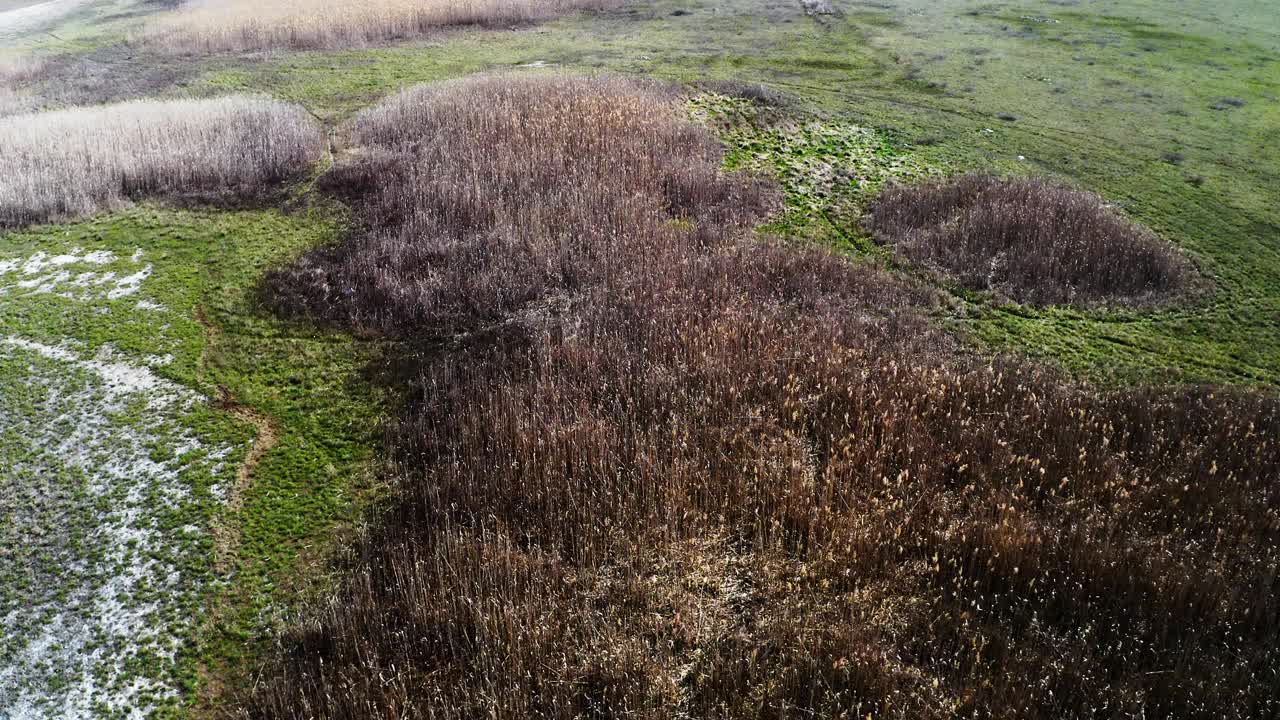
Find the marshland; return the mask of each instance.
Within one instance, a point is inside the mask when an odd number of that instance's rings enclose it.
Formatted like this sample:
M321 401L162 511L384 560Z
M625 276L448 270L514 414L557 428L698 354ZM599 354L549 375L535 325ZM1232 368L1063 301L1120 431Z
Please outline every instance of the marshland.
M0 718L1268 718L1280 711L1280 158L1280 19L1261 2L1110 2L566 0L394 1L89 0L0 30Z

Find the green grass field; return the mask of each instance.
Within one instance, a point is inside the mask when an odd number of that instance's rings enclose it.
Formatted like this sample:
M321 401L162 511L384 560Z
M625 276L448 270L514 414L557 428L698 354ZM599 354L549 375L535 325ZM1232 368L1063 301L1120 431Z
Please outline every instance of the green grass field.
M1264 0L1108 0L993 2L946 0L835 1L840 15L807 16L799 2L651 0L512 29L449 29L429 38L382 47L201 58L117 45L153 10L121 2L92 2L38 35L10 42L0 53L37 52L56 70L18 87L20 93L58 98L170 97L254 90L301 104L332 128L385 95L410 85L494 70L536 73L549 69L632 74L713 90L724 80L763 83L796 101L768 112L718 95L700 95L689 113L720 131L730 165L774 173L783 185L788 209L766 229L799 242L817 242L908 275L860 228L860 216L881 182L978 170L1046 176L1094 191L1186 252L1206 281L1206 290L1167 309L1090 311L1000 304L988 295L949 288L936 319L978 352L1026 353L1103 382L1227 383L1276 389L1280 376L1280 16ZM258 307L255 290L264 272L341 235L348 221L343 207L305 185L293 189L288 209L140 206L75 222L0 233L0 265L16 263L0 283L0 335L69 353L73 359L0 344L0 418L12 427L49 427L84 408L53 402L74 395L112 418L94 437L96 454L118 447L166 468L187 494L144 518L147 530L167 539L141 549L179 574L177 600L157 609L148 604L164 588L144 579L118 600L164 630L125 666L79 661L5 675L55 609L45 605L0 628L0 691L53 696L89 672L121 687L140 677L158 688L126 696L163 716L212 715L227 685L241 683L283 619L308 595L325 591L330 557L379 495L375 457L387 404L367 378L387 344L281 322ZM71 600L133 560L95 556L106 500L89 498L100 459L62 466L22 434L1 429L0 506L0 619L52 588ZM156 408L113 405L87 365L104 354L200 401ZM74 256L66 272L129 274L151 268L127 297L63 292L70 280L20 270L35 255ZM216 489L230 486L253 441L256 429L228 409L242 406L274 427L275 442L256 463L238 512L226 517ZM230 558L217 562L209 528L232 526ZM49 567L72 558L88 569L58 577ZM43 473L55 479L40 493L20 489ZM15 282L48 276L56 283L48 291ZM125 705L94 708L102 717L127 716ZM15 519L36 511L48 517L20 528ZM95 251L114 258L103 266L82 260ZM83 598L67 612L93 611Z

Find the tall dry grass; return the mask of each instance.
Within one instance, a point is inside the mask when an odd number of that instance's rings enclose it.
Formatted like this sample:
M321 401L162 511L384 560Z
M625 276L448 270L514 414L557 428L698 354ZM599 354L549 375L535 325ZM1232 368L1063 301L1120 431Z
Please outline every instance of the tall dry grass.
M273 275L263 289L279 311L401 338L381 378L404 394L404 413L386 436L396 469L397 500L350 556L347 581L333 601L302 616L244 703L254 718L643 718L1268 717L1280 710L1280 485L1280 404L1271 396L1209 389L1102 391L1028 363L963 356L923 318L934 297L872 268L743 236L776 200L758 181L719 172L719 151L705 132L680 122L662 91L615 80L489 78L414 90L359 119L350 131L357 148L333 176L367 220L363 232Z
M241 198L256 195L275 182L303 172L317 160L324 143L323 131L302 108L262 97L232 96L209 100L145 101L36 113L0 118L0 226L12 226L91 214L139 197L206 194Z
M0 57L0 117L24 113L38 109L41 99L21 86L39 74L45 65L43 59L35 56Z
M278 48L307 49L355 46L418 37L441 27L472 24L499 26L542 19L581 9L597 9L615 5L617 0L362 0L278 0L267 4L248 0L197 0L156 21L148 34L172 49L184 52L237 52Z
M672 108L655 85L643 93L636 84L578 79L498 77L442 83L410 90L359 116L350 126L348 142L360 160L339 165L326 179L339 193L354 190L370 229L354 246L316 253L272 278L273 302L284 310L380 332L404 332L429 327L439 332L461 332L504 319L541 298L575 292L611 277L620 262L663 262L660 255L674 252L673 243L717 244L742 208L770 203L762 184L723 180L716 168L720 145L705 133L671 121ZM667 227L696 213L707 216L693 231L676 234Z
M1091 305L1120 302L1149 303L1167 299L1191 286L1194 273L1173 247L1105 205L1099 196L1033 179L1006 180L982 174L967 174L950 180L886 188L871 212L871 225L880 239L893 245L904 257L952 277L968 289L990 289L1026 303Z

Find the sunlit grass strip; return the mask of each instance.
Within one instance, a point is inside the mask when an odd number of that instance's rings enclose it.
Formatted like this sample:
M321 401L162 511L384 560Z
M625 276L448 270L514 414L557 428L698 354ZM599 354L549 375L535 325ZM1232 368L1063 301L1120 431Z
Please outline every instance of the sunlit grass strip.
M147 101L20 115L0 120L0 227L92 214L138 197L204 193L240 197L258 193L273 183L300 173L318 159L324 135L314 120L299 107L262 97L231 96L209 100Z
M615 4L615 0L369 0L363 3L344 0L287 0L263 4L251 0L203 0L157 21L150 35L175 50L211 52L277 48L308 48L348 46L415 37L438 27L471 24L505 24L542 19L573 10L599 8Z

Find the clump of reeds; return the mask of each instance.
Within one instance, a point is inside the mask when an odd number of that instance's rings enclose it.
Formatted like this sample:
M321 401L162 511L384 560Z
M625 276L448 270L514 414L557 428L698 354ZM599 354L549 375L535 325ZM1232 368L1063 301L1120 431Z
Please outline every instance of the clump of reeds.
M156 21L148 34L178 52L234 52L280 48L305 49L355 46L418 37L441 27L473 24L499 26L542 19L576 10L605 8L615 4L614 0L364 0L358 3L347 0L279 0L269 3L257 3L250 0L202 0L184 6Z
M232 96L207 100L143 101L19 115L0 119L0 227L92 214L134 198L210 194L226 197L247 197L259 193L272 184L305 171L318 159L325 139L322 130L302 108L262 97Z
M330 188L345 194L358 193L369 231L336 252L324 249L269 277L268 300L284 313L385 332L420 331L453 332L504 319L537 300L591 286L615 276L621 263L655 262L682 247L724 244L721 225L740 225L777 200L758 183L723 177L718 170L719 146L704 133L672 121L674 97L624 81L549 77L494 77L414 88L357 117L348 130L355 159L339 164L326 180Z
M892 185L881 194L870 215L870 224L879 239L894 246L905 257L953 278L966 288L996 291L1017 301L1038 305L1055 304L1092 305L1123 302L1144 304L1168 299L1189 287L1193 276L1188 264L1173 247L1106 205L1099 196L1033 179L1006 180L983 174L968 174L956 178L910 186Z
M22 86L41 73L45 62L37 56L21 56L9 58L0 58L0 117L30 112L39 107L40 99L32 94Z
M717 147L703 131L680 122L662 91L616 80L487 78L411 91L355 122L351 152L335 176L366 223L356 236L275 275L266 288L282 311L401 337L401 351L383 377L404 394L404 415L387 431L398 499L351 558L347 581L335 601L304 614L244 704L259 718L893 717L1264 717L1280 710L1280 578L1280 402L1261 394L1204 390L1102 391L1023 361L965 357L921 317L933 296L872 268L743 236L772 201L755 180L720 173Z

